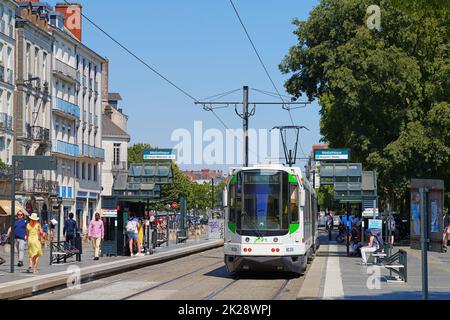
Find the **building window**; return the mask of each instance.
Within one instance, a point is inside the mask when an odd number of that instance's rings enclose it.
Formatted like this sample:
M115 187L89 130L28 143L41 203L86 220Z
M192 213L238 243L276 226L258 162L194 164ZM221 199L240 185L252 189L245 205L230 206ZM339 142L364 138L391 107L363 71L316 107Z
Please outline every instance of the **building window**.
M35 48L34 63L34 74L36 77L39 76L38 64L39 52L39 48Z
M85 170L86 168L85 163L82 163L81 167L82 165L82 180L85 180L86 176Z
M98 172L98 166L96 165L95 164L93 168L94 170L94 177L93 177L95 182L97 182Z
M92 165L90 164L88 164L88 181L91 181L92 179Z
M113 157L114 165L119 165L120 163L120 154L121 144L119 143L114 143L113 153Z
M27 76L26 74L27 79L29 79L31 74L31 44L27 43L26 48L26 70Z
M43 80L44 82L47 81L47 53L44 52L43 55L43 65L42 63L43 71Z
M79 163L77 162L75 162L75 173L76 179L79 179Z

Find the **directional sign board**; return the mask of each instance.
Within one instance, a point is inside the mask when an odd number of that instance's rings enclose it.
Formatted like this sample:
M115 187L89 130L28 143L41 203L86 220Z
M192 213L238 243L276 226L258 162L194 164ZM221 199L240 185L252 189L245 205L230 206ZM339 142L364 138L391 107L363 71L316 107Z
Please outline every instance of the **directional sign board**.
M17 169L20 170L57 170L57 161L56 157L40 156L13 156L13 163L17 163Z
M317 161L350 161L350 150L348 149L316 149L318 150L314 150L314 160Z
M143 153L143 160L176 160L176 151L172 149L152 149L150 150L144 150Z

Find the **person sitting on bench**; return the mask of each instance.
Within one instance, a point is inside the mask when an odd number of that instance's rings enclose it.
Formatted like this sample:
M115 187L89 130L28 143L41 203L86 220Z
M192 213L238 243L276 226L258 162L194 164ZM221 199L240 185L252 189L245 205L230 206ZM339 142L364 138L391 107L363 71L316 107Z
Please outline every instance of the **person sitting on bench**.
M367 253L374 253L378 251L382 248L382 242L381 238L378 233L374 230L368 230L368 234L370 235L369 243L368 246L362 247L361 250L362 263L363 265L367 265Z

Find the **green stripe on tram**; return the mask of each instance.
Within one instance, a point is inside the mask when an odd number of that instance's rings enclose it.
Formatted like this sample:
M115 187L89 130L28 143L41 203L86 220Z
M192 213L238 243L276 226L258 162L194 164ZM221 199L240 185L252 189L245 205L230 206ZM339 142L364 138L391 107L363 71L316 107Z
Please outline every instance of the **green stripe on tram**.
M289 179L289 183L298 183L298 180L297 179L294 175L290 174L288 175Z
M300 224L290 224L289 233L292 234L297 231L300 227Z
M232 233L236 233L236 230L237 228L235 223L228 223L228 227L229 229Z

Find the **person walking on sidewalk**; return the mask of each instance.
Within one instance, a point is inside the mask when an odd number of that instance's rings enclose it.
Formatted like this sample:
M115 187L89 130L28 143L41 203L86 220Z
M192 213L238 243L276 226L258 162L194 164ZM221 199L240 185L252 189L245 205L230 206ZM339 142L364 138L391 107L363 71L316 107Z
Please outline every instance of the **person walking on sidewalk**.
M443 252L447 252L447 245L449 237L450 231L450 216L448 212L447 211L444 215L443 220Z
M30 265L27 272L39 273L38 272L39 257L43 255L42 249L42 245L44 242L43 229L39 222L39 218L37 214L33 213L30 217L30 222L26 228L26 237L28 245L28 254L30 262Z
M69 213L69 219L66 220L64 224L63 233L65 237L67 243L71 245L73 248L75 245L75 241L74 241L76 234L77 228L77 224L75 220L72 218L74 218L74 214L73 213Z
M15 221L14 230L14 242L18 256L18 262L17 266L22 268L24 258L26 239L25 241L26 235L26 231L27 223L24 219L24 214L21 210L17 214L17 220ZM7 234L7 238L9 238L11 233L11 226L8 230Z
M131 217L127 223L126 228L126 229L129 240L129 244L130 254L131 257L140 256L140 245L138 229L138 224L137 219L132 218ZM135 255L134 252L133 245L136 244L137 248L137 252Z
M92 244L94 249L94 260L99 260L100 246L104 238L104 226L103 222L100 218L99 212L95 213L95 219L92 220L89 225L88 232L88 237L91 242L92 240Z

